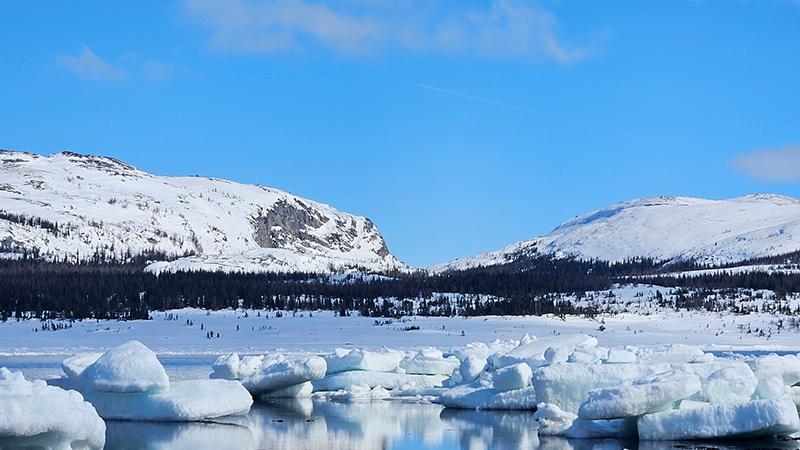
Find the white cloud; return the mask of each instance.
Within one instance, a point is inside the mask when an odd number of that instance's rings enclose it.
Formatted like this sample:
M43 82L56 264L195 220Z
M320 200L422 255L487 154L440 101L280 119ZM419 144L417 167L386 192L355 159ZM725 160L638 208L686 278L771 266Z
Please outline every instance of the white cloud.
M114 67L96 55L85 45L83 45L83 51L80 56L76 57L67 55L59 55L59 62L63 65L83 79L122 79L128 77L128 72L124 69Z
M255 0L184 0L184 6L190 17L200 21L212 29L211 43L219 52L264 53L302 49L311 45L321 46L338 53L352 54L369 52L389 47L399 47L412 52L430 51L479 55L483 57L544 57L567 63L584 59L588 53L587 49L566 44L558 35L558 22L550 11L524 0L492 0L482 9L459 2L443 2L435 0Z
M778 149L762 149L739 155L731 160L731 166L736 169L759 181L766 182L796 182L800 181L800 146L796 145L786 145Z

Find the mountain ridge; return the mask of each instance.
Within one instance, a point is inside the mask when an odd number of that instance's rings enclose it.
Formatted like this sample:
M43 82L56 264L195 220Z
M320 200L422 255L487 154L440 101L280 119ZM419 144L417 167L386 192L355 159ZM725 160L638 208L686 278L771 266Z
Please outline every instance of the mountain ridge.
M701 265L712 266L738 262L756 258L786 254L800 250L800 200L776 194L752 194L725 200L712 200L683 196L656 196L624 201L582 215L566 221L544 236L514 243L497 250L430 266L427 270L436 273L509 263L527 256L548 255L560 258L596 259L612 262L646 258L661 262L694 261Z
M339 272L385 272L409 269L390 253L376 226L367 218L341 212L328 205L299 197L278 189L204 177L173 177L152 175L113 158L64 152L47 156L2 150L0 154L0 247L5 257L18 257L21 252L36 253L46 258L79 262L98 258L122 260L131 255L154 253L169 255L172 261L162 261L147 269L154 272L184 270Z

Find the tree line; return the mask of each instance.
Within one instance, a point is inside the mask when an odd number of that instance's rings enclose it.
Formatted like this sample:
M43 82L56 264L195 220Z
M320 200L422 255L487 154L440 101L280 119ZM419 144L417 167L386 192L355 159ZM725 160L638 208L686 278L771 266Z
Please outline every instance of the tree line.
M344 316L353 313L376 317L399 317L405 315L455 315L522 314L593 315L593 309L579 307L556 294L575 294L580 298L584 292L610 289L615 282L642 282L668 287L682 287L698 289L726 289L739 288L768 289L779 293L800 292L800 274L771 273L714 274L694 277L659 274L664 262L642 259L613 263L537 256L522 258L509 264L432 274L418 272L407 274L396 273L391 277L353 277L345 279L305 273L266 273L254 274L207 272L186 272L154 274L143 272L150 255L130 259L126 262L96 261L75 264L27 257L16 260L0 259L0 320L23 317L82 319L148 319L150 311L194 307L214 310L238 307L273 310L333 310ZM696 268L694 261L679 262L681 268ZM686 300L685 307L708 307Z

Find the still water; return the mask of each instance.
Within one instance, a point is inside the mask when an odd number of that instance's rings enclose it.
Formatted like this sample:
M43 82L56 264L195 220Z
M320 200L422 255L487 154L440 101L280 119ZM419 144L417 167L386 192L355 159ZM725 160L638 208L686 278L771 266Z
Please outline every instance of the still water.
M171 423L107 421L106 450L158 449L254 449L310 450L314 449L405 450L476 450L491 449L506 450L758 450L775 449L800 450L800 442L789 439L745 441L689 442L642 442L611 439L597 440L570 440L562 438L539 438L532 412L522 411L493 412L445 409L440 405L390 401L357 403L340 403L319 398L256 403L246 417L199 423ZM0 357L0 366L22 371L28 379L59 376L62 357ZM207 377L214 356L165 356L159 357L173 380ZM42 442L0 440L0 450L46 448L50 446L45 436Z

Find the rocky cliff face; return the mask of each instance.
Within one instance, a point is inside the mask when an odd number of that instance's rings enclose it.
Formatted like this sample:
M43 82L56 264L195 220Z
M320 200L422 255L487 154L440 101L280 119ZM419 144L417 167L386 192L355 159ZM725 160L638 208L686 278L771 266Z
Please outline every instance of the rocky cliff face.
M13 257L26 252L57 260L125 259L136 255L157 252L171 256L170 261L155 263L150 270L302 271L310 272L388 271L409 269L390 254L382 237L372 222L365 218L341 212L327 205L300 198L276 189L202 177L166 177L151 175L115 159L64 152L46 157L27 153L0 151L0 257Z

